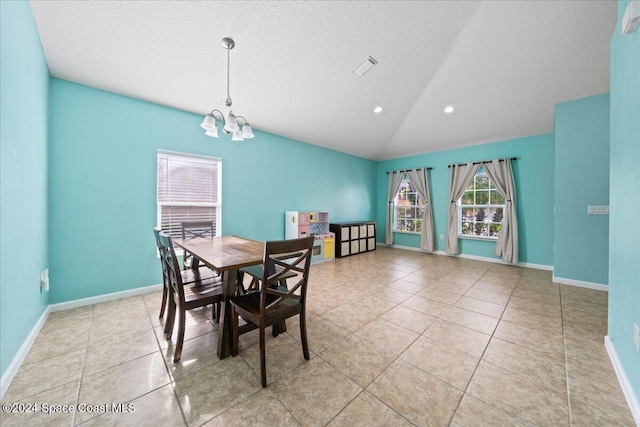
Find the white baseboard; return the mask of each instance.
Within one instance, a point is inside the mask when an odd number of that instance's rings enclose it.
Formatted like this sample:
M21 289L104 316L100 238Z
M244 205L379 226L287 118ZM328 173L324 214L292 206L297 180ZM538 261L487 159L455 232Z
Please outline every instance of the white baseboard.
M25 340L0 380L0 400L4 395L25 358L42 327L48 317L49 313L59 311L115 300L162 290L162 284L158 284L140 288L118 292L87 298L60 303L48 305L38 320Z
M50 312L50 306L47 306L25 340L0 379L0 400L3 397L30 349L47 319Z
M162 284L158 284L145 287L112 293L86 298L60 303L49 305L51 312L54 312L100 303L144 294L157 291L162 290Z
M640 405L628 378L621 364L614 346L609 337L610 336L605 336L604 343L613 366L619 382L637 426L640 426Z
M556 283L579 287L591 289L608 292L608 285L577 280L558 277L554 274L552 277L552 282Z
M430 254L443 256L447 256L460 258L480 261L500 264L505 265L513 265L504 262L499 258L494 258L471 255L463 254L451 255L447 254L443 251L435 251ZM553 270L553 266L530 263L519 262L517 266L522 267L551 271ZM419 252L425 253L429 253L420 248L397 245L387 245L383 243L376 242L378 246L383 246L387 247Z
M558 277L553 275L551 280L555 283L563 284L602 291L608 291L608 285L570 279ZM500 260L502 259L463 254L449 255L442 251L436 251L431 254L462 258L506 265L511 265ZM517 266L549 271L553 271L554 267L552 266L520 262ZM382 246L425 253L429 253L420 248L397 245L387 245L383 243L377 242L377 245Z

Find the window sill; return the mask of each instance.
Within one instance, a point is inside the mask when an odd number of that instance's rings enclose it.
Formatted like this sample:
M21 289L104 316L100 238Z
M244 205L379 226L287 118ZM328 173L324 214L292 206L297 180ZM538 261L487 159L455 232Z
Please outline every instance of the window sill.
M493 242L497 242L498 238L496 237L490 237L476 236L462 235L458 235L459 240L460 239L473 240L484 241Z
M418 232L405 231L397 230L393 230L394 233L409 234L415 235L419 235L422 233Z

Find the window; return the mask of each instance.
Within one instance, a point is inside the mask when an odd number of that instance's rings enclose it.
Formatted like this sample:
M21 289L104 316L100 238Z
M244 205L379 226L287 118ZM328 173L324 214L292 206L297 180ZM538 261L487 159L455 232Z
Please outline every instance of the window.
M394 231L416 233L420 233L422 229L422 220L424 211L425 203L424 199L414 187L405 175L401 182L394 201L394 208L395 212L394 219Z
M460 237L471 237L491 239L497 239L502 226L502 222L505 206L505 202L504 198L496 188L486 173L479 171L476 174L472 182L461 198L457 201L458 207L459 223L458 232Z
M159 150L157 156L157 217L158 225L165 233L175 238L181 238L181 221L214 221L214 234L219 234L221 219L221 175L222 163L220 158L186 154Z

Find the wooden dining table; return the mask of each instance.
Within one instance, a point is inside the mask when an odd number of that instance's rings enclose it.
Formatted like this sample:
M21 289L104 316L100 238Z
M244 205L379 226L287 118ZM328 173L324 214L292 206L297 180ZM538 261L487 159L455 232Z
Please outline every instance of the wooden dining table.
M221 359L228 357L231 353L231 309L229 298L234 295L239 268L262 264L264 249L264 243L236 236L217 236L212 238L204 237L198 237L190 239L174 239L173 243L193 255L195 263L191 268L198 268L199 262L222 274L223 282L223 302L221 306L218 334L217 356Z

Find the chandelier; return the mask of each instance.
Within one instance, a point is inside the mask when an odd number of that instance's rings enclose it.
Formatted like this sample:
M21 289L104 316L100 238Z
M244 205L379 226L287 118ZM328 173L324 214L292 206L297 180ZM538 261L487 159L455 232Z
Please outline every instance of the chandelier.
M229 108L229 113L225 116L219 109L213 109L210 113L205 116L201 126L205 131L205 135L212 137L218 138L218 133L217 120L222 121L222 131L226 134L232 133L232 141L243 141L254 137L251 126L243 116L235 116L231 109L232 101L229 91L230 50L235 47L235 43L232 38L226 37L220 40L224 48L227 49L227 99L222 101L225 106ZM242 124L242 129L239 128Z

